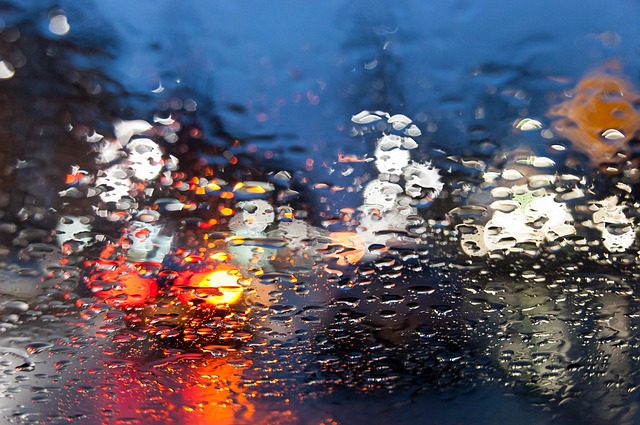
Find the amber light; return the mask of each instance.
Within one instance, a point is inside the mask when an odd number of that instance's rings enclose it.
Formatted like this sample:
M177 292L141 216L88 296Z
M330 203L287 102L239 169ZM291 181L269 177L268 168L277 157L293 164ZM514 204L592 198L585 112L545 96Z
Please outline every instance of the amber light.
M334 232L330 233L330 238L336 243L343 246L343 248L334 254L338 259L338 264L344 266L348 264L356 264L363 258L365 251L365 242L364 238L356 233L344 231L342 232Z
M239 423L268 423L261 421L256 421L255 414L255 407L251 401L251 395L247 393L247 387L242 384L244 371L251 363L235 361L236 365L231 365L227 358L205 362L189 375L184 390L181 394L184 406L180 423L188 423L194 425L214 424L221 425L229 425Z
M640 128L640 113L634 105L640 101L640 94L632 84L621 73L616 63L609 63L604 69L592 72L585 76L576 86L572 97L550 109L549 114L554 120L554 129L556 133L568 139L573 143L575 148L589 155L592 165L597 165L604 161L616 160L616 153L627 151L629 142Z
M238 269L230 268L219 268L213 271L209 271L196 273L185 273L176 279L174 283L174 289L177 296L180 301L186 304L193 305L197 303L204 308L210 307L214 308L222 306L232 305L240 301L243 293L243 288L239 283L242 277Z

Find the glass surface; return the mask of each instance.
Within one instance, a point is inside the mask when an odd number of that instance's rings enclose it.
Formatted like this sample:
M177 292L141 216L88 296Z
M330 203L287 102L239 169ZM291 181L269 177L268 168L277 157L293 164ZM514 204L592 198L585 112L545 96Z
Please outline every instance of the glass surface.
M629 1L323 1L37 1L0 1L0 422L20 424L504 424L638 424L640 277L637 232L640 149L640 3Z

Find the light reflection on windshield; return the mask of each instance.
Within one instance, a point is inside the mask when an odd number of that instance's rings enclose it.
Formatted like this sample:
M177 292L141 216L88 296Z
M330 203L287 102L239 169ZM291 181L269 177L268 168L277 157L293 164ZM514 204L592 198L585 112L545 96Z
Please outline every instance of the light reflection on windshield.
M0 12L0 169L0 347L2 414L8 423L176 423L341 424L361 422L524 423L637 423L637 232L638 136L640 132L637 49L629 43L633 30L565 22L571 43L523 17L521 34L512 40L496 31L478 34L494 17L471 5L439 10L441 21L417 27L408 9L418 16L434 9L408 2L380 13L357 2L337 11L326 5L311 20L307 11L290 4L291 16L273 12L266 28L235 6L208 6L197 0L192 6L202 14L191 22L205 34L199 39L176 23L163 29L177 38L165 43L151 28L166 22L166 2L157 2L151 26L143 28L133 21L143 12L135 5L127 16L103 4L38 6L6 1ZM291 22L287 39L272 24L292 21L293 16L309 19L309 27ZM328 34L321 23L329 16L347 24ZM577 59L563 67L553 58L564 53ZM176 22L192 14L175 4ZM214 14L220 25L201 26L208 14ZM473 49L472 38L493 49ZM240 38L236 30L256 26ZM112 31L89 35L112 24ZM95 15L94 29L84 17ZM514 33L506 21L503 34Z

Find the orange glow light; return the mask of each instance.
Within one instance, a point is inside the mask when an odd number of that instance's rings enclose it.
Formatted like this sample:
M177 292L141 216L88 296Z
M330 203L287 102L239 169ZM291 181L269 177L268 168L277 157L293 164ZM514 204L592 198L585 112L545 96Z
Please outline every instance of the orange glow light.
M199 228L206 229L210 228L218 223L219 222L215 219L209 219L208 221L204 222L204 221L199 223L198 226Z
M592 165L596 166L605 161L615 160L616 153L627 151L629 142L640 128L640 112L634 108L634 103L640 101L640 94L637 90L620 72L618 63L611 63L602 69L589 73L577 84L572 97L553 107L549 111L549 115L554 119L553 128L557 134L570 140L576 149L589 155Z
M328 236L335 242L343 246L344 248L333 255L338 256L338 264L343 265L352 264L356 264L364 257L365 241L363 237L353 232L333 232Z
M178 299L185 304L194 304L194 301L201 300L200 305L204 307L215 307L236 304L241 298L243 293L243 289L239 282L242 277L240 273L237 269L229 268L222 268L214 271L210 271L191 274L186 274L176 279L174 286Z
M243 373L248 365L234 366L225 358L202 364L195 372L188 377L187 386L181 393L185 406L191 406L182 412L181 423L188 423L194 425L202 425L215 423L217 425L230 425L238 423L254 423L255 407L251 401L251 397L247 393L247 387L243 385ZM255 423L267 423L262 420Z
M153 300L157 296L158 290L158 286L155 278L147 278L140 276L136 267L129 265L122 265L114 270L97 273L92 276L88 284L89 288L99 297L105 299L106 302L116 307L125 308L140 307Z

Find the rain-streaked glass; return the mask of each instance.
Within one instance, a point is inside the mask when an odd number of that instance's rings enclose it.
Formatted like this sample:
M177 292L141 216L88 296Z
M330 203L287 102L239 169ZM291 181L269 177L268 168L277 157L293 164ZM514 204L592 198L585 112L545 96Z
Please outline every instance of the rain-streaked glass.
M599 2L335 1L324 2L86 1L35 2L0 1L0 421L17 424L416 424L631 424L640 423L637 389L639 358L638 217L640 122L640 4Z

